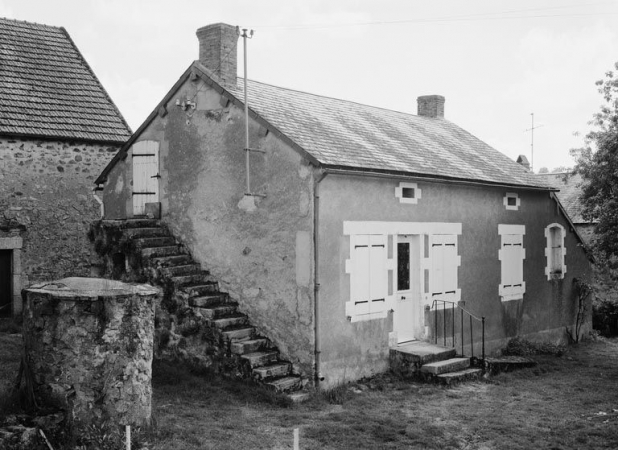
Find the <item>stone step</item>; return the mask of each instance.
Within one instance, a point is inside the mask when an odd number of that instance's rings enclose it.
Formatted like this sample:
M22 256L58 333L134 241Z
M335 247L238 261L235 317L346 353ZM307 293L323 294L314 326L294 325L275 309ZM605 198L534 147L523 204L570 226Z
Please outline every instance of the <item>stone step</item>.
M231 303L229 304L221 304L221 305L204 308L200 307L194 307L195 312L205 319L209 320L213 320L222 318L226 316L230 316L237 312L237 305Z
M211 308L219 306L227 306L228 302L232 306L237 306L237 303L228 301L228 293L210 293L210 295L194 296L189 298L189 305L194 307L201 308ZM189 288L192 292L198 289ZM199 285L198 288L202 288Z
M234 326L239 326L247 324L247 316L243 314L237 313L230 316L217 319L213 321L214 326L218 329L225 329Z
M411 377L415 376L423 365L434 362L456 357L456 349L444 347L421 341L412 342L400 345L391 348L389 352L391 370L398 375L404 377Z
M255 328L251 326L243 326L239 328L232 328L222 331L221 333L225 340L232 341L232 342L244 340L249 340L253 338L255 333Z
M180 290L185 293L190 297L209 296L213 294L219 294L219 287L218 282L211 280L205 280L204 282L198 283L179 286ZM202 306L197 304L193 306Z
M183 254L178 245L168 245L170 246L153 247L147 248L143 248L140 250L143 258L164 257L173 256L177 256Z
M439 375L435 377L438 382L449 385L450 383L460 382L478 379L482 376L483 370L478 368L470 368L459 371L444 373Z
M257 367L265 365L277 361L279 355L279 351L266 351L264 352L255 352L241 355L241 359L248 361L251 367Z
M256 352L262 350L268 349L272 344L268 339L262 338L255 339L236 342L231 343L231 352L239 355Z
M293 391L298 390L302 388L302 381L301 377L297 376L289 376L287 377L279 378L265 383L265 385L273 389L277 392L282 392L284 393Z
M135 238L154 237L170 237L169 233L167 230L160 227L151 227L147 228L130 228L123 230L123 235L128 238L137 239Z
M268 378L281 377L289 375L291 371L291 363L287 362L277 362L273 363L254 368L252 371L255 380L264 380Z
M190 255L182 254L183 255L166 256L150 258L150 265L154 267L158 267L163 268L179 266L190 264L194 263L194 262Z
M160 227L160 221L156 219L123 219L115 220L102 220L104 226L113 227L122 229L135 228L141 228Z
M161 274L166 277L172 277L184 275L191 275L201 271L201 264L186 264L184 265L178 265L170 267L162 268L161 270Z
M168 236L164 236L160 237L149 237L137 238L132 241L137 247L142 249L146 248L167 246L176 245L176 241L174 237Z
M470 367L470 358L453 358L446 360L425 364L420 369L422 373L430 374L434 375L438 375L449 372L453 372L462 370L466 369Z
M202 282L208 281L207 280L209 273L205 271L199 271L201 272L186 275L182 275L174 276L170 277L169 280L176 288L183 287L187 285L192 285L199 284Z
M485 368L488 373L492 375L502 372L508 372L514 370L536 366L536 361L524 357L516 356L502 356L500 357L487 357L485 360Z

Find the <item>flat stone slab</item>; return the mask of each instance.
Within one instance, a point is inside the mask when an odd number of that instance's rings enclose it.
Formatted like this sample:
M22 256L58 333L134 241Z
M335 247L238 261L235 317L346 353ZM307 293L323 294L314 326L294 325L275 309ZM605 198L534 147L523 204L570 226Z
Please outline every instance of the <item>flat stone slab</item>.
M100 278L74 277L69 277L54 281L41 283L33 285L26 290L32 292L48 294L55 297L75 297L77 300L87 298L110 297L136 295L139 296L149 296L156 295L161 291L154 286L143 284L130 284L119 281Z
M496 374L502 372L506 372L519 369L533 367L537 365L537 362L531 359L519 356L503 356L501 357L487 357L485 360L485 366L487 371L491 374Z
M456 355L456 350L453 348L445 347L421 341L416 341L414 342L408 343L391 348L391 351L395 351L404 354L409 358L424 364L429 362L451 358Z
M437 376L436 380L444 384L450 384L456 382L460 382L474 379L478 379L482 374L483 370L476 368L470 368L463 370L454 372L444 373Z
M469 358L451 358L451 359L440 361L435 362L426 364L421 367L421 372L429 374L438 375L448 372L453 372L462 370L470 367L470 362Z

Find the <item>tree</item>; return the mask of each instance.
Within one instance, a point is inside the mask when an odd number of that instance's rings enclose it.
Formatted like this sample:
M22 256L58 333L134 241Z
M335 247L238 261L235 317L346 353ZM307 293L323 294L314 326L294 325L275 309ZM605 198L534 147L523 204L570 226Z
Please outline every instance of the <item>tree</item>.
M581 199L583 206L582 216L587 220L598 222L595 228L596 238L596 248L604 257L618 256L618 78L612 70L605 74L605 78L596 82L599 91L603 96L605 102L589 123L594 128L586 135L584 148L570 150L577 163L575 169L583 178ZM618 62L614 67L618 71Z

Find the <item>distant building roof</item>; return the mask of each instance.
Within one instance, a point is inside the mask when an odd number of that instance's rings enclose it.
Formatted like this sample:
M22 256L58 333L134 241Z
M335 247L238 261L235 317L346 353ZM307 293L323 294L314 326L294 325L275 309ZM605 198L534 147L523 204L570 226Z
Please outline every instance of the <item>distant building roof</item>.
M130 136L132 131L79 51L64 28L0 18L0 134L60 139L69 139L116 143L124 143Z
M550 173L536 174L536 176L546 181L546 183L559 190L556 194L568 215L574 224L586 224L592 222L585 220L582 216L583 205L580 200L582 179L581 175L567 172L561 173Z

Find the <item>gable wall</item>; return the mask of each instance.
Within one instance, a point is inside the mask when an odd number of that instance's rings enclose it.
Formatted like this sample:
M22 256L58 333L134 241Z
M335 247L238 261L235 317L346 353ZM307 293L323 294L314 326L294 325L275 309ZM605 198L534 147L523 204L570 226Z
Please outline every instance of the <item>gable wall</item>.
M251 153L251 185L254 193L266 194L265 198L254 197L257 207L249 212L245 195L245 148L244 111L221 99L219 94L199 81L187 81L167 105L167 115L157 117L137 139L159 141L160 163L160 197L163 221L198 261L218 279L222 290L230 293L232 299L239 302L241 311L246 313L258 330L275 342L283 354L307 375L312 374L313 358L313 174L307 163L293 150L254 121L250 122L250 147L265 150L265 154ZM126 159L118 162L109 175L104 191L106 218L131 217L131 152ZM197 93L197 109L184 111L175 104L177 99L193 98Z
M379 372L388 368L389 333L393 330L393 314L389 312L386 318L352 322L346 318L345 302L350 301L350 276L346 271L345 263L350 257L350 237L344 234L344 221L419 222L461 223L463 233L458 236L458 253L462 258L458 270L458 287L461 291L461 299L473 313L486 316L487 350L494 350L503 346L508 338L520 335L535 339L565 340L564 326L574 324L575 307L572 297L572 279L577 276L590 282L590 270L588 260L565 219L559 212L549 193L490 187L476 187L414 180L423 193L417 204L401 204L394 195L399 180L329 174L320 184L319 223L318 241L319 245L318 276L320 285L319 320L321 355L320 367L327 386ZM498 224L525 224L523 276L527 290L522 300L501 301L499 294L501 279L501 264L497 254L501 245ZM565 242L567 272L564 279L548 281L545 272L545 226L559 222L567 231ZM506 192L516 192L522 202L518 211L507 210L502 202ZM478 346L474 354L481 354Z
M100 217L100 206L92 195L94 179L111 159L118 146L49 140L41 140L0 136L0 239L22 238L21 247L4 247L19 251L20 256L13 259L14 287L71 276L91 276L91 253L87 233L89 224ZM16 297L13 311L18 314L21 310L21 297Z

